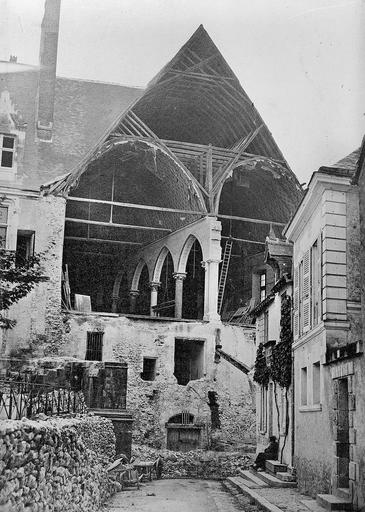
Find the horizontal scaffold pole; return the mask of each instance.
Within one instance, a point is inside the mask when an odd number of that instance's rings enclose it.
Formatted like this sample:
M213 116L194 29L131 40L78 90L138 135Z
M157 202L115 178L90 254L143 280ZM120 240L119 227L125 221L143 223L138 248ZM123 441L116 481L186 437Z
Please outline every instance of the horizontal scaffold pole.
M170 232L173 230L166 228L155 227L149 226L134 225L126 224L121 224L109 222L96 221L85 219L81 219L66 217L65 220L67 222L83 224L94 225L106 227L112 227L129 229L148 230Z

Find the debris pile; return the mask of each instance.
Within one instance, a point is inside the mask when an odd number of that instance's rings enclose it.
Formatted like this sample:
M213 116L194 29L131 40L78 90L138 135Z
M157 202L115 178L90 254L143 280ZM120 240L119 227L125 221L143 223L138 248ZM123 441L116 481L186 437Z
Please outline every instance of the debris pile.
M153 461L161 456L163 463L162 478L189 478L212 479L224 479L230 476L234 476L238 475L238 470L248 468L253 459L253 454L238 452L220 452L200 450L196 450L185 452L179 452L167 450L159 450L143 445L134 445L132 451L132 456L137 460Z

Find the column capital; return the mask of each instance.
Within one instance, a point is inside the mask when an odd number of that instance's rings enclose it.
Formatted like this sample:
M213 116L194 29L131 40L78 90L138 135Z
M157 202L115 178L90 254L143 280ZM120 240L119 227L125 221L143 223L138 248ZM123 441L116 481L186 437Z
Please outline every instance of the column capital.
M173 274L173 278L176 280L181 280L181 281L185 280L185 279L187 275L187 273L183 272L176 272L174 273Z
M161 282L153 281L152 280L149 284L149 285L151 289L152 290L156 290L161 286Z
M138 297L140 293L140 292L141 291L132 289L129 291L129 295L132 297Z

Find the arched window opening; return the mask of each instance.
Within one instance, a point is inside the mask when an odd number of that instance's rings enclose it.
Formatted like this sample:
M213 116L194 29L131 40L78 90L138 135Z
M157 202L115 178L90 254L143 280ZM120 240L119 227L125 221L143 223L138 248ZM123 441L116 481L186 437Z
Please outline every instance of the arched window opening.
M150 315L150 287L149 274L148 270L147 265L144 265L140 276L139 283L139 295L137 300L136 309L136 314L145 315Z
M199 319L203 318L204 310L204 290L205 272L202 266L202 262L203 258L200 243L196 240L192 246L189 254L186 266L186 278L184 282L183 295L183 303L182 314L183 318L192 319Z
M193 424L194 422L194 415L193 415L186 411L182 411L182 412L178 414L171 417L168 421L169 424L173 423L174 424Z
M175 301L175 281L173 277L174 267L173 261L170 253L167 252L162 268L160 277L160 281L161 285L158 291L158 302L154 309L158 316L170 317L174 317Z

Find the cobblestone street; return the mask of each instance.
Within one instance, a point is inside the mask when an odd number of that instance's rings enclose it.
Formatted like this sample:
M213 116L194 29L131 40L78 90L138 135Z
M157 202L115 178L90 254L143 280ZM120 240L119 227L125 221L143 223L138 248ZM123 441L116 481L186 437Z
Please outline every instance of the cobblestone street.
M183 479L175 480L169 480L165 479L146 483L138 490L136 489L117 493L100 512L117 512L121 511L142 512L231 512L246 510L258 510L255 508L244 508L229 492L225 490L222 483L217 481Z

